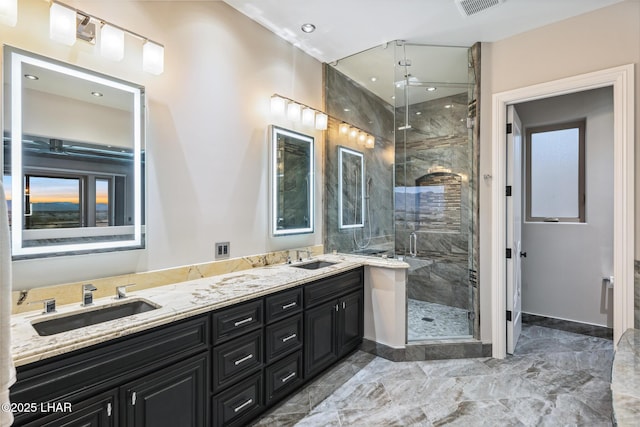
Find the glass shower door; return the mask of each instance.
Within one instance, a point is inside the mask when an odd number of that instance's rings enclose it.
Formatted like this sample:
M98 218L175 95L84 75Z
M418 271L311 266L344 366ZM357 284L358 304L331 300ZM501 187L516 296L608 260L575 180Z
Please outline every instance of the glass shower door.
M407 338L408 342L448 338L471 338L473 334L474 293L470 281L473 246L473 189L470 184L473 171L471 135L467 120L470 102L467 48L440 47L402 44L396 47L395 92L395 161L394 210L396 254L403 256L410 266L407 282Z

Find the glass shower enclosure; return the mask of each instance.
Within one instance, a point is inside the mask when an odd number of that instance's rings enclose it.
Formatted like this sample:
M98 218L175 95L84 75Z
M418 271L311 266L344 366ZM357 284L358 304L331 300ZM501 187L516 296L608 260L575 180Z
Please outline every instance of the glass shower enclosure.
M407 343L457 338L465 339L478 338L477 237L477 116L479 48L430 46L393 42L327 65L325 75L327 111L332 118L326 140L325 187L325 247L330 251L402 258L410 265L407 280ZM364 203L363 220L357 227L342 228L337 220L339 187L361 185ZM364 160L364 174L357 183L342 181L338 184L338 152L346 149L361 153ZM375 144L364 144L340 131L347 127L374 137Z

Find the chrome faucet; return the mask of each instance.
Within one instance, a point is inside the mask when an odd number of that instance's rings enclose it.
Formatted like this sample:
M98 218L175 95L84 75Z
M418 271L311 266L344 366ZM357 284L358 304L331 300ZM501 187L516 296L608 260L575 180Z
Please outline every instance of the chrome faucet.
M127 297L127 293L126 292L128 287L135 287L135 285L133 284L127 284L129 285L117 286L116 289L116 295L115 299L122 299Z
M301 261L304 259L301 256L300 258L300 253L306 253L308 259L312 258L311 257L311 251L307 249L300 249L296 250L296 260Z
M89 306L93 304L93 291L97 290L97 289L94 285L90 284L86 284L82 286L82 306Z
M42 314L46 314L56 312L56 303L55 298L47 298L49 299L45 299L34 301L28 302L28 304L43 303L44 305Z

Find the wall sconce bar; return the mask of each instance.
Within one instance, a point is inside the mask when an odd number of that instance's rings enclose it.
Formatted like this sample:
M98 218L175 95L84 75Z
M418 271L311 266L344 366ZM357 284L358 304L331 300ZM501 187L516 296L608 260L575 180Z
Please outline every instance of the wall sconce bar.
M100 26L100 50L103 57L119 62L124 56L124 33L143 41L142 62L144 71L158 75L164 71L164 46L146 37L100 18L55 0L51 0L50 15L50 39L72 46L78 38L94 44L97 34L96 25Z
M318 130L327 130L329 115L299 102L275 93L270 100L270 108L271 114L279 116L285 116L289 121L296 122L300 122L303 126L314 127ZM351 142L356 142L366 147L371 149L375 147L375 136L345 122L342 122L339 126L339 134L348 137Z

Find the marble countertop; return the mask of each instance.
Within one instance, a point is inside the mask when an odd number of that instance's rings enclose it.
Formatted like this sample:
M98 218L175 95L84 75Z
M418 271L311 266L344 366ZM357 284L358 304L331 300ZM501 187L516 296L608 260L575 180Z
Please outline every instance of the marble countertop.
M263 267L167 285L129 293L128 299L117 301L113 298L102 298L94 300L94 305L86 308L73 304L58 306L56 313L46 314L31 312L11 316L12 352L15 366L19 366L159 326L289 288L365 265L375 267L398 269L408 269L408 264L399 260L361 256L336 254L319 256L312 259L334 262L336 264L314 270L295 268L290 265L282 264ZM142 299L160 307L154 310L49 336L39 336L31 324L40 321L62 317L79 312L136 300Z
M613 363L611 388L612 392L613 408L614 416L618 426L638 426L640 418L640 330L636 329L628 329L621 337L616 350Z

